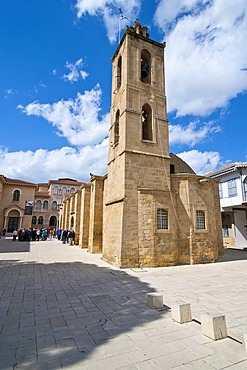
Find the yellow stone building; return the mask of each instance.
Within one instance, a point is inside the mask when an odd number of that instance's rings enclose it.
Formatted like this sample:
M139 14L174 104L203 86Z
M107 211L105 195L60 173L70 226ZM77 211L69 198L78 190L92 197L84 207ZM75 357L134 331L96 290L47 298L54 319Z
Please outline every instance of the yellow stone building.
M168 125L165 93L164 54L165 45L150 39L146 29L137 20L134 27L127 27L124 35L112 59L112 94L111 117L109 136L108 173L104 176L92 175L89 183L82 186L80 190L64 202L60 225L66 229L74 227L80 248L88 248L91 253L101 253L104 260L118 267L150 267L213 262L217 260L218 254L223 252L218 184L215 180L202 176L197 176L187 164L174 155L169 153Z
M74 193L78 190L83 183L76 180L66 178L55 180L49 180L48 183L39 183L37 184L21 180L8 178L0 174L0 232L5 229L7 232L11 232L15 229L26 228L24 229L37 228L49 228L53 229L58 227L60 209L62 202L65 197Z

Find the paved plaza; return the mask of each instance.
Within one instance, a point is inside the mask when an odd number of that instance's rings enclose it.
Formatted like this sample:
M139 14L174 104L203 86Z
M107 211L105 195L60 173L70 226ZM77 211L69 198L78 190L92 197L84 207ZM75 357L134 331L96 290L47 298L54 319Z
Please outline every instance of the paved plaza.
M10 237L0 239L0 369L100 369L131 369L150 370L154 369L199 370L229 369L240 370L247 369L247 356L243 342L243 333L247 331L247 251L227 250L225 254L216 264L145 269L118 270L102 261L99 255L92 255L76 246L63 245L56 240L51 240L36 242L13 242ZM201 313L212 312L226 316L228 338L214 341L201 334ZM178 324L172 320L170 307L177 300L182 300L191 304L193 322L184 324ZM149 291L163 294L164 308L156 310L149 308L146 303L146 295Z

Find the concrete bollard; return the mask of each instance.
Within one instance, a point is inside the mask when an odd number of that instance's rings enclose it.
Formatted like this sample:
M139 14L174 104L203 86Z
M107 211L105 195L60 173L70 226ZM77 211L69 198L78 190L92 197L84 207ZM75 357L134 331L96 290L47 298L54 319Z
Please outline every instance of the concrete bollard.
M247 333L246 331L243 335L244 343L246 352L247 354Z
M164 307L163 306L163 295L162 295L158 293L148 293L146 294L147 300L147 304L149 307L155 309Z
M172 319L177 322L181 324L185 323L193 321L192 320L191 310L191 306L189 303L181 302L176 302L172 305L171 309Z
M201 315L201 320L202 334L214 340L217 340L222 339L227 337L227 332L225 316L223 315L219 315L207 313Z

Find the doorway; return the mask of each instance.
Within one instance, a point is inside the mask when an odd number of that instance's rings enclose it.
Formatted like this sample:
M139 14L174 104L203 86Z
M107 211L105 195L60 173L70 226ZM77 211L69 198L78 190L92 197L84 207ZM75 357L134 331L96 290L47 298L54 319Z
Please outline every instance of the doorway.
M15 229L18 230L19 221L19 217L9 217L8 222L8 227L7 231L9 232L13 232Z

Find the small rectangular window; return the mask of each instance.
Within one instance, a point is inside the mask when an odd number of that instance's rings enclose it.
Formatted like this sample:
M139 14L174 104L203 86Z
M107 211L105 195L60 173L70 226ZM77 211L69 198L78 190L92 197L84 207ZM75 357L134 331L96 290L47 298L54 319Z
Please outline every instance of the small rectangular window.
M222 183L219 183L219 196L221 200L223 198L223 194Z
M233 180L229 180L228 183L228 196L231 197L237 196L237 190L236 183L236 179L231 179Z
M157 229L159 230L166 229L167 231L168 227L168 211L164 209L157 209Z
M196 229L205 229L205 212L200 210L196 211Z

